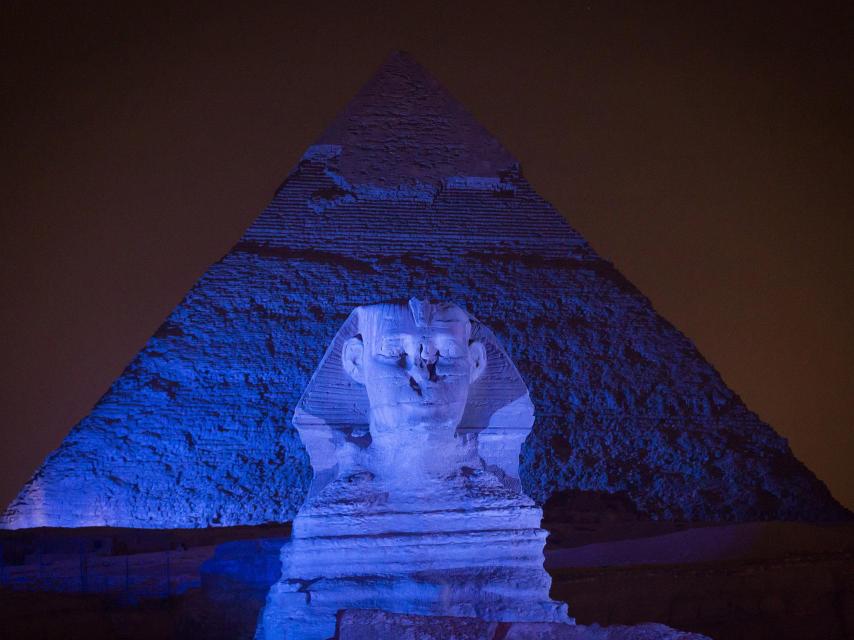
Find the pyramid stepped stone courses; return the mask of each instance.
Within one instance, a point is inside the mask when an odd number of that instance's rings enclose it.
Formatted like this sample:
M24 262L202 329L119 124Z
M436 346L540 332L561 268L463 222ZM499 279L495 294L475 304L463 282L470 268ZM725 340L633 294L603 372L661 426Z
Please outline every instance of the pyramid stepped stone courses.
M353 306L414 296L457 301L494 330L530 388L537 420L521 454L521 478L525 492L540 502L559 490L597 490L625 495L649 517L703 520L805 519L836 520L850 516L807 468L794 458L785 440L750 412L684 335L674 328L529 185L513 157L406 54L393 55L291 172L268 206L229 253L210 267L93 409L46 460L2 517L3 527L108 525L138 527L193 527L291 520L302 502L311 478L307 455L291 422L293 409L332 336Z

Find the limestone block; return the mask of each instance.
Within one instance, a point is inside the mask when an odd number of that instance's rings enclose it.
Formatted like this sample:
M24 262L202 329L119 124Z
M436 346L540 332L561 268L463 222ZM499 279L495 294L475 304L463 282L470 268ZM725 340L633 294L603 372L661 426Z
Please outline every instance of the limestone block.
M606 627L595 625L588 626L541 622L509 622L497 623L462 617L431 617L393 613L380 610L343 610L338 615L334 640L500 640L709 640L705 635L680 631L660 624L649 623L630 626L617 625Z

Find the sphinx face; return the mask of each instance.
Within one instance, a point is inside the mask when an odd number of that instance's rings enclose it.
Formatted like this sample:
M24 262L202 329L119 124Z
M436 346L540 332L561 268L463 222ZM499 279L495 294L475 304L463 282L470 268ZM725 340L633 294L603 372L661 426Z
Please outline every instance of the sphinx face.
M415 431L435 435L452 436L463 415L468 397L469 386L485 364L485 353L480 343L469 344L470 323L467 316L457 306L448 307L432 321L417 322L409 307L402 305L374 305L362 308L360 319L361 340L354 338L344 348L344 366L353 377L366 386L371 410L371 428L374 438Z
M463 325L439 329L427 328L414 332L405 328L376 337L366 350L364 361L365 382L375 423L399 429L411 428L438 429L445 427L453 431L460 421L467 401L471 366L469 361L468 347Z

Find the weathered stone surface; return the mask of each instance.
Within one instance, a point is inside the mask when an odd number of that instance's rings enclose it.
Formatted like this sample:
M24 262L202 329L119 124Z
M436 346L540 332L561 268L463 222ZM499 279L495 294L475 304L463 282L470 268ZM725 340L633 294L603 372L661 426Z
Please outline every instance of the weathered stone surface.
M191 527L289 520L304 500L310 479L307 455L291 423L294 407L331 338L352 307L381 300L416 296L457 301L494 330L530 388L538 421L522 449L521 481L527 493L540 502L560 489L598 490L625 495L642 512L654 517L702 520L839 519L849 516L814 475L794 458L785 440L750 412L687 338L652 310L651 304L530 188L512 157L408 57L393 56L297 165L269 205L229 253L207 271L84 420L77 425L22 490L3 516L3 527L108 525L143 527Z
M510 490L519 493L519 453L534 423L533 407L525 383L492 332L453 303L430 304L412 299L407 303L384 303L358 307L343 324L332 341L295 410L293 421L309 454L313 473L309 500L331 482L359 468L397 486L416 487L425 476L457 471L463 465L485 469Z
M338 616L335 640L547 640L708 640L707 636L679 631L660 624L649 623L632 626L601 627L597 625L586 626L541 622L488 622L472 618L405 615L378 610L342 610Z
M453 303L414 300L357 307L337 333L299 403L294 421L310 454L314 476L309 496L294 519L292 539L282 546L280 580L271 587L256 636L259 640L326 640L334 631L337 610L367 607L421 615L466 616L495 621L571 622L566 604L549 599L551 581L543 566L546 531L540 528L543 513L521 490L518 474L519 448L535 421L529 395L515 368L488 329Z

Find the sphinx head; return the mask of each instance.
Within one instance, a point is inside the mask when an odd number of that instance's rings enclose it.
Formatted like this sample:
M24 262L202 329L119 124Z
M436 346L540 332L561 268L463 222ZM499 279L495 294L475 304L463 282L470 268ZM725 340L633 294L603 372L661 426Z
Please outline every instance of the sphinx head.
M467 313L454 304L422 302L413 298L407 303L386 303L364 306L357 308L359 334L343 343L342 365L352 379L366 387L371 411L371 434L375 441L419 433L431 436L452 437L465 409L469 387L486 368L486 353L482 344L471 340L471 323Z

